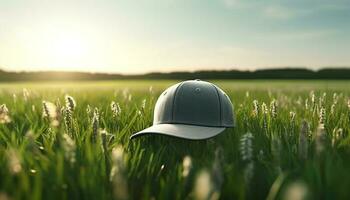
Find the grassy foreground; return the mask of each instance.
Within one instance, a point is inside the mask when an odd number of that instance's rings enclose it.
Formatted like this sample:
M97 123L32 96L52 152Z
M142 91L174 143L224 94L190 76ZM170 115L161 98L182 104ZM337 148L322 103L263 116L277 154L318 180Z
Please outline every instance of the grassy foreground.
M237 127L226 131L218 136L204 141L191 141L161 136L146 136L130 141L129 136L133 133L152 125L153 108L159 94L166 88L176 82L170 81L114 81L109 82L33 83L0 84L0 200L13 199L220 199L350 199L350 86L350 82L300 81L213 81L226 92L233 102Z

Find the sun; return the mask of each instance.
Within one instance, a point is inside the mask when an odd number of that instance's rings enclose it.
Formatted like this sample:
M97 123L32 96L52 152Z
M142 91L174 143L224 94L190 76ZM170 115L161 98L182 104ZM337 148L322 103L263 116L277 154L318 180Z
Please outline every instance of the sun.
M65 58L69 58L77 56L80 56L84 54L84 43L83 43L81 38L73 35L63 35L65 36L61 36L55 41L54 42L53 49L53 53L57 55L59 57Z
M105 41L104 35L97 29L93 29L82 26L55 25L35 27L41 31L29 31L24 34L20 34L17 36L19 39L16 56L22 58L21 63L27 68L29 67L34 70L63 71L96 71L100 70L105 66L112 66L114 59L114 52L110 51L114 47Z
M81 59L81 57L85 55L87 51L87 47L86 43L82 34L72 33L67 32L65 33L61 33L54 38L53 37L52 46L52 54L58 59L66 60L67 62L76 60Z
M92 39L86 36L83 31L65 29L61 29L49 30L45 32L44 37L40 40L36 40L35 45L32 45L32 50L36 52L38 56L41 55L40 62L45 64L47 70L52 70L70 70L68 71L77 70L82 70L86 69L86 66L91 60L94 57L91 52L92 44Z

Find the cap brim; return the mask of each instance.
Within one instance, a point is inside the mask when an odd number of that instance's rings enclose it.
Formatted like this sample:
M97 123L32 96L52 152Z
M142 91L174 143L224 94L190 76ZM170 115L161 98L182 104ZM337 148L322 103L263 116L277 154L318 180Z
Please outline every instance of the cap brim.
M131 139L147 134L158 134L177 137L182 138L196 140L205 139L213 137L217 135L225 130L225 127L216 127L198 126L194 125L176 124L157 124L159 125L154 125L141 131L134 134L129 138Z

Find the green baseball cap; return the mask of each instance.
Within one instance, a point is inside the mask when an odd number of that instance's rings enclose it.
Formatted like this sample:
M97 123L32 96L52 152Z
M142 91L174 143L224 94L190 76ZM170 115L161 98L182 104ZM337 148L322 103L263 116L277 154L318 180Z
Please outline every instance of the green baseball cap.
M132 135L131 139L148 134L158 134L196 140L199 139L206 139L214 136L222 132L227 128L234 127L234 117L232 104L228 96L220 88L213 84L205 81L197 80L189 80L174 85L165 90L159 97L156 103L154 111L154 118L152 126Z

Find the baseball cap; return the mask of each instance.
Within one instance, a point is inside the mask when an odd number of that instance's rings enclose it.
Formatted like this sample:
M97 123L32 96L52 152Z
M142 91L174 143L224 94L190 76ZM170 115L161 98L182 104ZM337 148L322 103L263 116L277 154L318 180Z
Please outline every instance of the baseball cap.
M217 135L222 132L227 128L234 127L234 117L232 104L226 93L217 86L211 83L197 79L195 80L183 81L172 86L165 90L159 97L156 103L154 111L154 117L152 126L136 133L131 136L131 139L148 134L158 134L172 136L181 138L197 140L210 138Z

